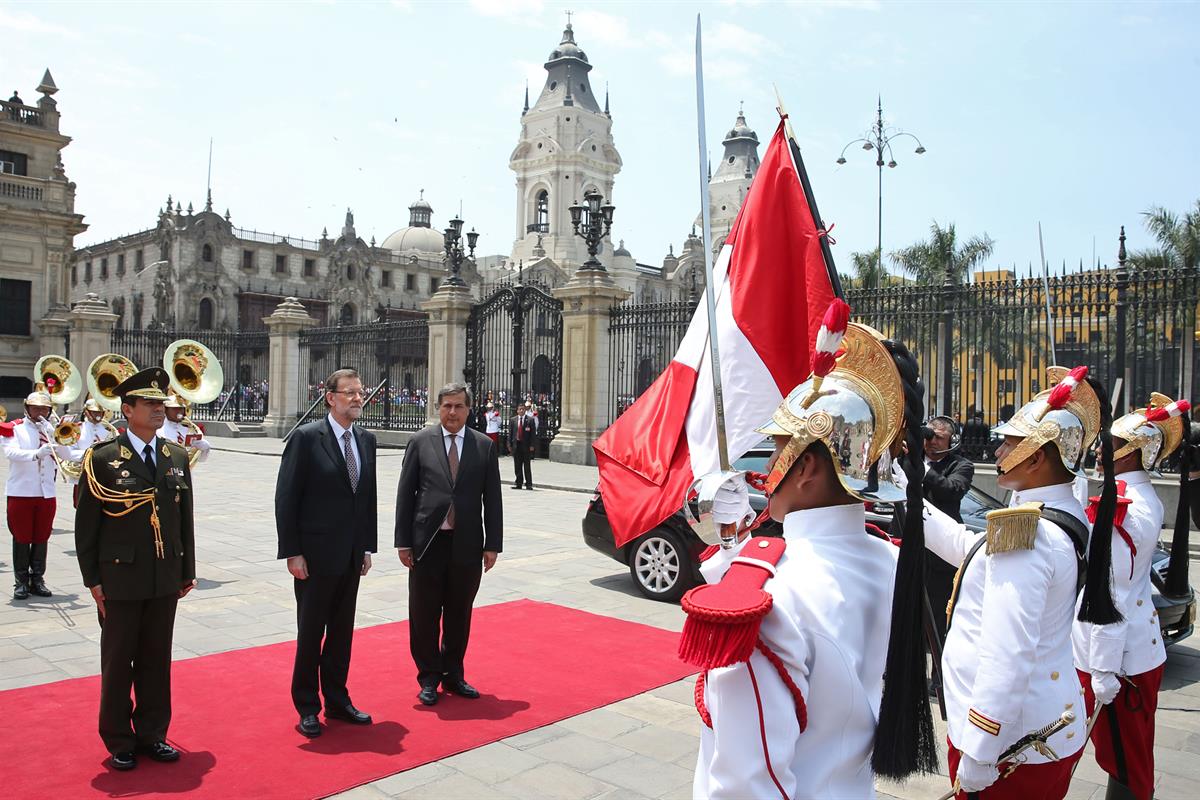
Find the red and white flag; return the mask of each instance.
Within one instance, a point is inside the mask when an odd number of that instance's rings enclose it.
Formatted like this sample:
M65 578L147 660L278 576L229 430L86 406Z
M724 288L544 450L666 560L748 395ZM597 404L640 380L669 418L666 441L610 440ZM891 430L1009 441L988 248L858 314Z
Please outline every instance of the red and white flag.
M808 377L813 344L823 316L835 294L821 241L823 235L800 180L798 150L794 159L782 120L766 151L752 185L714 267L717 330L729 458L734 461L763 438L753 430L765 423L787 393ZM621 546L659 524L682 507L685 492L696 477L719 470L719 463L706 304L702 299L672 362L653 384L593 444L599 465L601 492L617 546Z

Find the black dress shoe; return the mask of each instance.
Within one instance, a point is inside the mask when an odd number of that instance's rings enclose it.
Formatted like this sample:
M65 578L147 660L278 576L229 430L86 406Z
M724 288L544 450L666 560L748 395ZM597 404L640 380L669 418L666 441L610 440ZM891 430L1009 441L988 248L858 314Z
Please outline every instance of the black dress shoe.
M518 490L522 488L522 486L518 484L515 484L510 487L513 489L518 489Z
M134 769L137 764L136 758L133 752L119 752L110 756L110 762L113 768L120 771L126 771Z
M309 715L303 715L300 719L297 729L301 734L308 738L315 738L321 735L322 731L317 717L314 713Z
M49 597L53 596L52 591L48 588L43 580L39 578L31 580L29 591L33 594L42 597Z
M341 708L333 707L328 707L324 710L326 719L336 719L348 722L353 724L364 725L371 724L372 720L370 715L359 710L350 703Z
M480 693L463 679L443 681L443 686L447 691L465 698L472 699L479 699Z
M524 487L528 490L532 491L535 488L531 485Z
M418 699L423 705L432 706L438 702L437 686L427 686L422 688L418 695Z
M168 763L178 761L180 757L180 752L168 744L164 741L159 741L149 745L139 748L142 752L146 753L151 759L159 762Z
M26 600L30 596L28 587L23 583L19 583L14 586L13 597L14 600Z

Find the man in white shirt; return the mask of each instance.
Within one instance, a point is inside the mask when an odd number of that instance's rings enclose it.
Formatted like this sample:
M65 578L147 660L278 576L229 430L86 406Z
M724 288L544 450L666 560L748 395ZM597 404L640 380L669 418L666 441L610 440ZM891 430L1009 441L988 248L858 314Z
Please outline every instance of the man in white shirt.
M486 434L493 442L498 444L499 435L501 427L501 415L499 411L495 409L494 403L488 402L486 407L485 418L486 422L485 429Z
M103 418L104 412L94 398L89 397L85 403L83 415L80 425L80 437L70 449L70 461L81 462L84 454L91 446L99 442L106 441L116 434L105 425ZM77 508L79 495L79 477L71 477L70 481L73 486L73 503Z
M172 391L165 404L166 418L158 434L162 438L188 448L194 448L199 451L198 463L207 461L211 446L202 432L198 434L182 422L187 412L187 406Z
M22 418L0 426L4 452L10 463L6 486L8 527L13 538L14 600L26 600L31 593L41 597L53 596L44 580L49 540L56 511L56 486L57 466L55 454L64 459L70 459L70 449L55 443L51 421L52 401L42 385L38 383L38 389L26 397L24 405L25 414Z
M1120 497L1114 517L1112 538L1114 600L1124 619L1105 626L1076 621L1072 637L1075 662L1091 715L1095 703L1102 707L1091 736L1098 763L1109 775L1106 798L1148 800L1154 792L1154 720L1166 656L1158 615L1152 600L1150 569L1164 520L1164 510L1151 482L1151 473L1183 442L1185 418L1191 404L1153 392L1149 406L1125 415L1113 422L1113 470ZM1093 497L1087 511L1090 518L1097 516L1100 498Z

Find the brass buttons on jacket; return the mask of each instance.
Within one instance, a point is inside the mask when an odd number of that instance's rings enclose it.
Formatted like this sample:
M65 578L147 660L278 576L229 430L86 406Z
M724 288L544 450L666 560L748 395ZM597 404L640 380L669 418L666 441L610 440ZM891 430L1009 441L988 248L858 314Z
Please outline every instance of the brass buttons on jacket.
M1138 599L1136 603L1137 606L1142 606L1144 601L1142 599Z
M1051 680L1058 680L1061 674L1057 671L1051 671L1050 676Z
M1068 703L1064 705L1064 710L1069 710L1073 709L1074 703Z

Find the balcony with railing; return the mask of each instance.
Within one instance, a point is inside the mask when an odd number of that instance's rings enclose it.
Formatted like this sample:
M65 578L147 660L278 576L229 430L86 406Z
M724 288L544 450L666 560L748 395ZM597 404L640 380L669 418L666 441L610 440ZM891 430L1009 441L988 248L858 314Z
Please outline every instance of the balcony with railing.
M0 204L30 208L38 208L71 214L73 203L73 193L69 189L69 185L64 181L5 173L0 173Z
M9 101L0 101L0 122L7 122L39 127L45 127L44 117L40 109L22 104Z
M534 233L549 234L549 222L543 222L541 223L531 223L527 224L527 233Z

